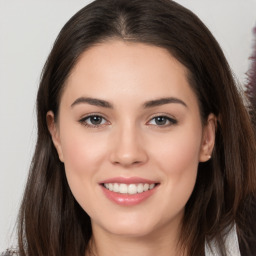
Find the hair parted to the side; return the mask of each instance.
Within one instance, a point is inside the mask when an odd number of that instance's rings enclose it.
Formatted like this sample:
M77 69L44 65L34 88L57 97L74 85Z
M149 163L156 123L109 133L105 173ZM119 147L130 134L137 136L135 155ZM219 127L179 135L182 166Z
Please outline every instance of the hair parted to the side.
M117 39L132 42L140 42L165 48L180 62L188 69L188 80L198 99L201 112L202 122L206 121L209 114L213 112L218 118L218 123L215 148L211 160L206 163L200 163L198 169L198 177L193 193L186 206L180 238L181 247L186 248L190 256L197 256L204 255L204 241L215 238L221 249L221 253L225 256L224 239L225 232L235 223L238 231L240 241L246 241L250 235L250 227L247 223L252 207L251 198L255 195L256 181L255 139L248 114L243 104L233 79L232 74L221 49L212 35L202 22L191 12L173 1L165 0L96 0L81 10L70 19L61 31L46 62L42 75L37 98L38 138L19 217L19 250L21 256L69 256L80 256L84 254L92 234L90 218L77 203L70 190L65 175L64 165L60 162L48 131L46 120L46 114L50 109L58 117L58 109L65 83L72 69L83 52L94 45L112 39Z

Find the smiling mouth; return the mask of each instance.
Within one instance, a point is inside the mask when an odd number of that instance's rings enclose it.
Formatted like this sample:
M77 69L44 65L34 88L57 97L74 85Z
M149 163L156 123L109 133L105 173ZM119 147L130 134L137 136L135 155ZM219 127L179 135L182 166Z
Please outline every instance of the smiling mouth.
M140 194L147 191L151 190L157 186L158 184L159 183L154 183L150 184L146 183L133 184L115 183L102 183L104 184L100 184L110 191L122 194L132 195L136 194Z

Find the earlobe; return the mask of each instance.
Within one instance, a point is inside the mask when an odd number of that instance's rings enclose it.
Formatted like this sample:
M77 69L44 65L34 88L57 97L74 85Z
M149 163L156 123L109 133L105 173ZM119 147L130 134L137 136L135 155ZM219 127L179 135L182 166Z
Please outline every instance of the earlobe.
M64 162L62 150L59 133L57 125L55 121L54 114L52 111L48 111L46 115L46 118L48 129L51 135L52 141L56 149L59 156L60 161L63 162Z
M215 142L215 134L216 130L217 120L216 116L213 114L209 114L207 122L203 129L203 134L201 146L200 156L199 160L200 162L204 162L208 161L211 157Z

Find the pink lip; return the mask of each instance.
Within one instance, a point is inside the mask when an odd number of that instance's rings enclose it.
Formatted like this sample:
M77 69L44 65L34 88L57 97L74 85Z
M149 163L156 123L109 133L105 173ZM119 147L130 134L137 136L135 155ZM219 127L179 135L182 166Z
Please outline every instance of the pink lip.
M115 178L111 178L100 182L100 184L107 183L115 183L132 184L137 184L141 183L154 184L159 182L155 181L154 181L138 177L113 177Z
M125 177L116 177L114 178L108 179L101 182L100 184L102 188L102 190L105 196L113 202L119 205L126 206L131 206L139 204L146 200L148 198L156 192L158 186L154 187L154 188L144 192L136 194L123 194L115 192L109 190L103 186L103 183L115 183L132 184L145 183L150 184L154 184L158 182L137 177L123 178Z

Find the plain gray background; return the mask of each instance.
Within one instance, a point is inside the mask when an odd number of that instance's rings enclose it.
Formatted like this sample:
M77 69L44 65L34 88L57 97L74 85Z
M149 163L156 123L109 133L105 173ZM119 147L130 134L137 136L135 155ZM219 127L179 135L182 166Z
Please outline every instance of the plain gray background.
M15 243L15 231L14 226L28 171L34 148L36 137L35 99L42 68L54 41L59 31L68 19L77 11L91 1L73 0L0 0L0 252ZM195 12L209 28L221 45L235 75L242 85L246 83L246 71L248 70L252 44L252 29L256 22L256 0L176 0Z

